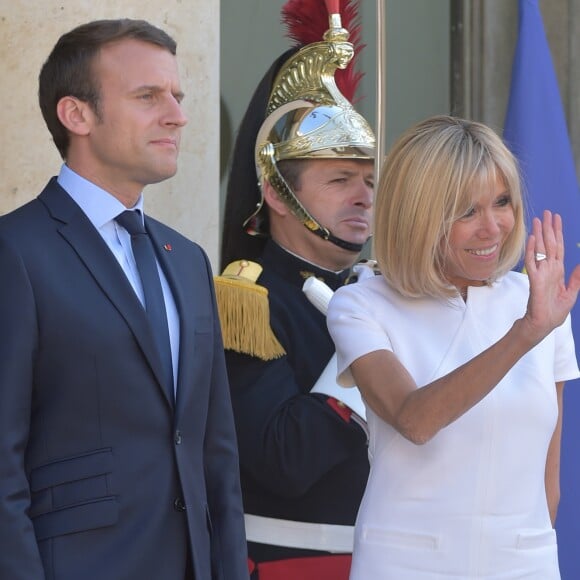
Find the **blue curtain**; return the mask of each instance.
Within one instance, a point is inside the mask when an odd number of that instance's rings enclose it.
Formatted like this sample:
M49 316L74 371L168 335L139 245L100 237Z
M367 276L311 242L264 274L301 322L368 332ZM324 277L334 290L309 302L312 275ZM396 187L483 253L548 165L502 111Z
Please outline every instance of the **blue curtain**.
M544 208L559 213L563 217L565 240L565 260L567 275L580 260L580 196L574 162L557 81L543 24L538 0L519 0L519 35L513 63L510 95L504 130L504 139L519 160L527 191L529 215L541 217ZM580 580L580 379L568 383L565 389L561 477L561 499L556 526L558 535L560 566L563 580ZM577 356L580 352L580 305L577 304L572 314Z

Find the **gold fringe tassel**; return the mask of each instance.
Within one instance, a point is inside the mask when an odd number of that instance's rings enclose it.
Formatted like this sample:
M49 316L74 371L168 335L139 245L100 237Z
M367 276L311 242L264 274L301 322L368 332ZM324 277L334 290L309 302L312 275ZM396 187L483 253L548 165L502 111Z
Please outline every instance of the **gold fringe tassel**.
M241 276L223 275L214 277L217 302L224 344L226 349L257 357L263 360L272 360L284 355L285 351L272 331L270 324L268 294L268 290L249 279Z

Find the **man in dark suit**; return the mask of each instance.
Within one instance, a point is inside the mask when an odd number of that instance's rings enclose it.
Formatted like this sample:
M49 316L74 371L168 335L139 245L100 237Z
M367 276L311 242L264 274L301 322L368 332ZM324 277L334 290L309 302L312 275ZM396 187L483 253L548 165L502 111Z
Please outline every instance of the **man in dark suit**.
M203 250L168 227L142 214L142 188L175 174L181 129L187 122L180 105L182 96L172 38L144 21L116 20L87 23L61 37L41 70L39 97L46 123L65 162L58 177L51 180L38 198L0 219L0 457L0 579L5 580L235 580L247 577L247 570L236 444L210 266ZM151 320L148 286L133 239L119 215L128 209L150 236L164 323L165 343L158 336L159 325Z

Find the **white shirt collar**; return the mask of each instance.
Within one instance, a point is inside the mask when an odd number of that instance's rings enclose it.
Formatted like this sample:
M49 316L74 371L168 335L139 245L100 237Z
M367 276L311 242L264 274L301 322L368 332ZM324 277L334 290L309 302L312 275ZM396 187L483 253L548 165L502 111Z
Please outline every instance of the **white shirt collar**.
M72 198L81 208L95 227L99 229L107 223L113 220L118 215L127 209L118 199L103 189L78 174L72 170L65 164L63 164L57 180L59 184ZM143 195L141 194L133 209L139 209L143 214Z

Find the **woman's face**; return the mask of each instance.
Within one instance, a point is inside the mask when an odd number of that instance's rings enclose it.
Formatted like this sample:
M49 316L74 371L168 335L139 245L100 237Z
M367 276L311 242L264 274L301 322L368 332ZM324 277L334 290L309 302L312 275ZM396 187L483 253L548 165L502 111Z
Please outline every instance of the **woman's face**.
M454 222L451 229L448 249L445 258L444 273L449 282L458 288L460 292L470 285L482 285L493 276L497 269L501 249L515 225L515 216L510 193L500 178L492 182L484 183L475 188L472 192L473 205L465 215Z

